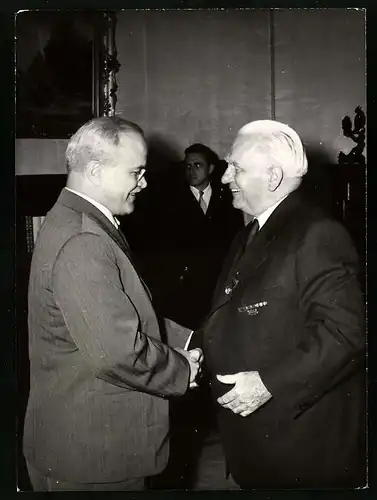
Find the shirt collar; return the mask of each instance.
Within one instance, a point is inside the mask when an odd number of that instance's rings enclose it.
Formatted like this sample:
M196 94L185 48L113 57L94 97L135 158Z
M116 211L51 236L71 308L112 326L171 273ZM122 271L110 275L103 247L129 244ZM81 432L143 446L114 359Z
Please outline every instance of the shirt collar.
M67 189L67 190L81 197L93 205L105 215L116 228L117 230L118 228L120 223L118 219L113 215L109 209L95 200L84 194L67 187L64 188Z
M289 194L287 194L273 205L267 209L261 214L257 217L256 218L258 221L259 225L259 229L261 229L273 212L277 207L288 195Z
M203 196L207 194L208 193L209 195L212 191L212 190L210 182L205 189L203 191ZM198 195L196 196L199 197L199 189L194 186L191 186L190 184L190 188L194 195Z

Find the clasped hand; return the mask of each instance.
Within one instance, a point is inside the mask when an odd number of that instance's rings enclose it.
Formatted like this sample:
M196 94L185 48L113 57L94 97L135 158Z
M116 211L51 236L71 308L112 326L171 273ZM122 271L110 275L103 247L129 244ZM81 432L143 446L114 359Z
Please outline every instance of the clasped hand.
M190 367L190 383L189 387L192 388L199 386L196 381L201 372L201 370L203 359L203 351L199 348L195 348L191 350L187 351L183 349L177 348L175 349L186 358L189 363Z
M244 417L248 416L264 404L272 397L270 393L263 383L257 371L251 371L249 372L241 372L229 375L217 375L217 379L224 384L235 384L231 390L217 399L218 403L225 408L229 409L236 414L239 414Z

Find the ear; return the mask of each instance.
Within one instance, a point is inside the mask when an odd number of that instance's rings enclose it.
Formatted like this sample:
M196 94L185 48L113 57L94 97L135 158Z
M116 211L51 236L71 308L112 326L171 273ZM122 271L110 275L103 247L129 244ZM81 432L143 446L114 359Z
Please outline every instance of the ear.
M283 179L283 171L281 167L279 166L274 165L270 167L269 166L268 172L269 176L268 177L268 190L271 192L275 191L279 186L281 183Z
M209 174L213 174L212 173L214 170L215 166L214 164L210 164L209 169Z
M90 182L96 185L100 184L101 172L101 167L99 162L93 160L88 163L85 169L86 176Z

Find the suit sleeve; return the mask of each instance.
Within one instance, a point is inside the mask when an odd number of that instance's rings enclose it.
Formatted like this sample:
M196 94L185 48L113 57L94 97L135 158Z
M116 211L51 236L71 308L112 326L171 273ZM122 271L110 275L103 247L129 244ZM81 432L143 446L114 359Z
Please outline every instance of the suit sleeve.
M167 342L170 346L175 347L184 348L188 339L189 339L192 330L181 325L177 323L169 318L164 318L164 324L166 332Z
M360 365L364 366L365 346L364 303L357 276L357 255L348 234L341 225L334 221L324 221L311 227L298 251L296 259L296 276L298 289L299 305L305 319L302 340L288 357L272 368L259 372L262 380L272 395L299 413L314 404L317 400L341 381L352 374Z
M203 331L201 327L200 329L193 331L189 343L186 350L190 350L195 348L199 348L203 350Z
M162 396L181 395L187 390L189 379L189 365L184 357L164 343L144 333L138 312L124 288L114 252L104 239L97 235L89 233L82 233L70 239L61 250L56 260L52 275L52 287L56 302L62 313L70 333L79 350L93 369L97 377L118 386Z

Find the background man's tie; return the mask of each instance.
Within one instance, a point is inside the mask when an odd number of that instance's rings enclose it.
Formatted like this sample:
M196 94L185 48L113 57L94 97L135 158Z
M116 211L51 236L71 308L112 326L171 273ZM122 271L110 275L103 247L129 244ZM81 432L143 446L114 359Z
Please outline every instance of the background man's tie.
M207 207L205 202L203 198L204 192L203 190L199 190L199 197L198 201L201 208L204 213L206 213Z

